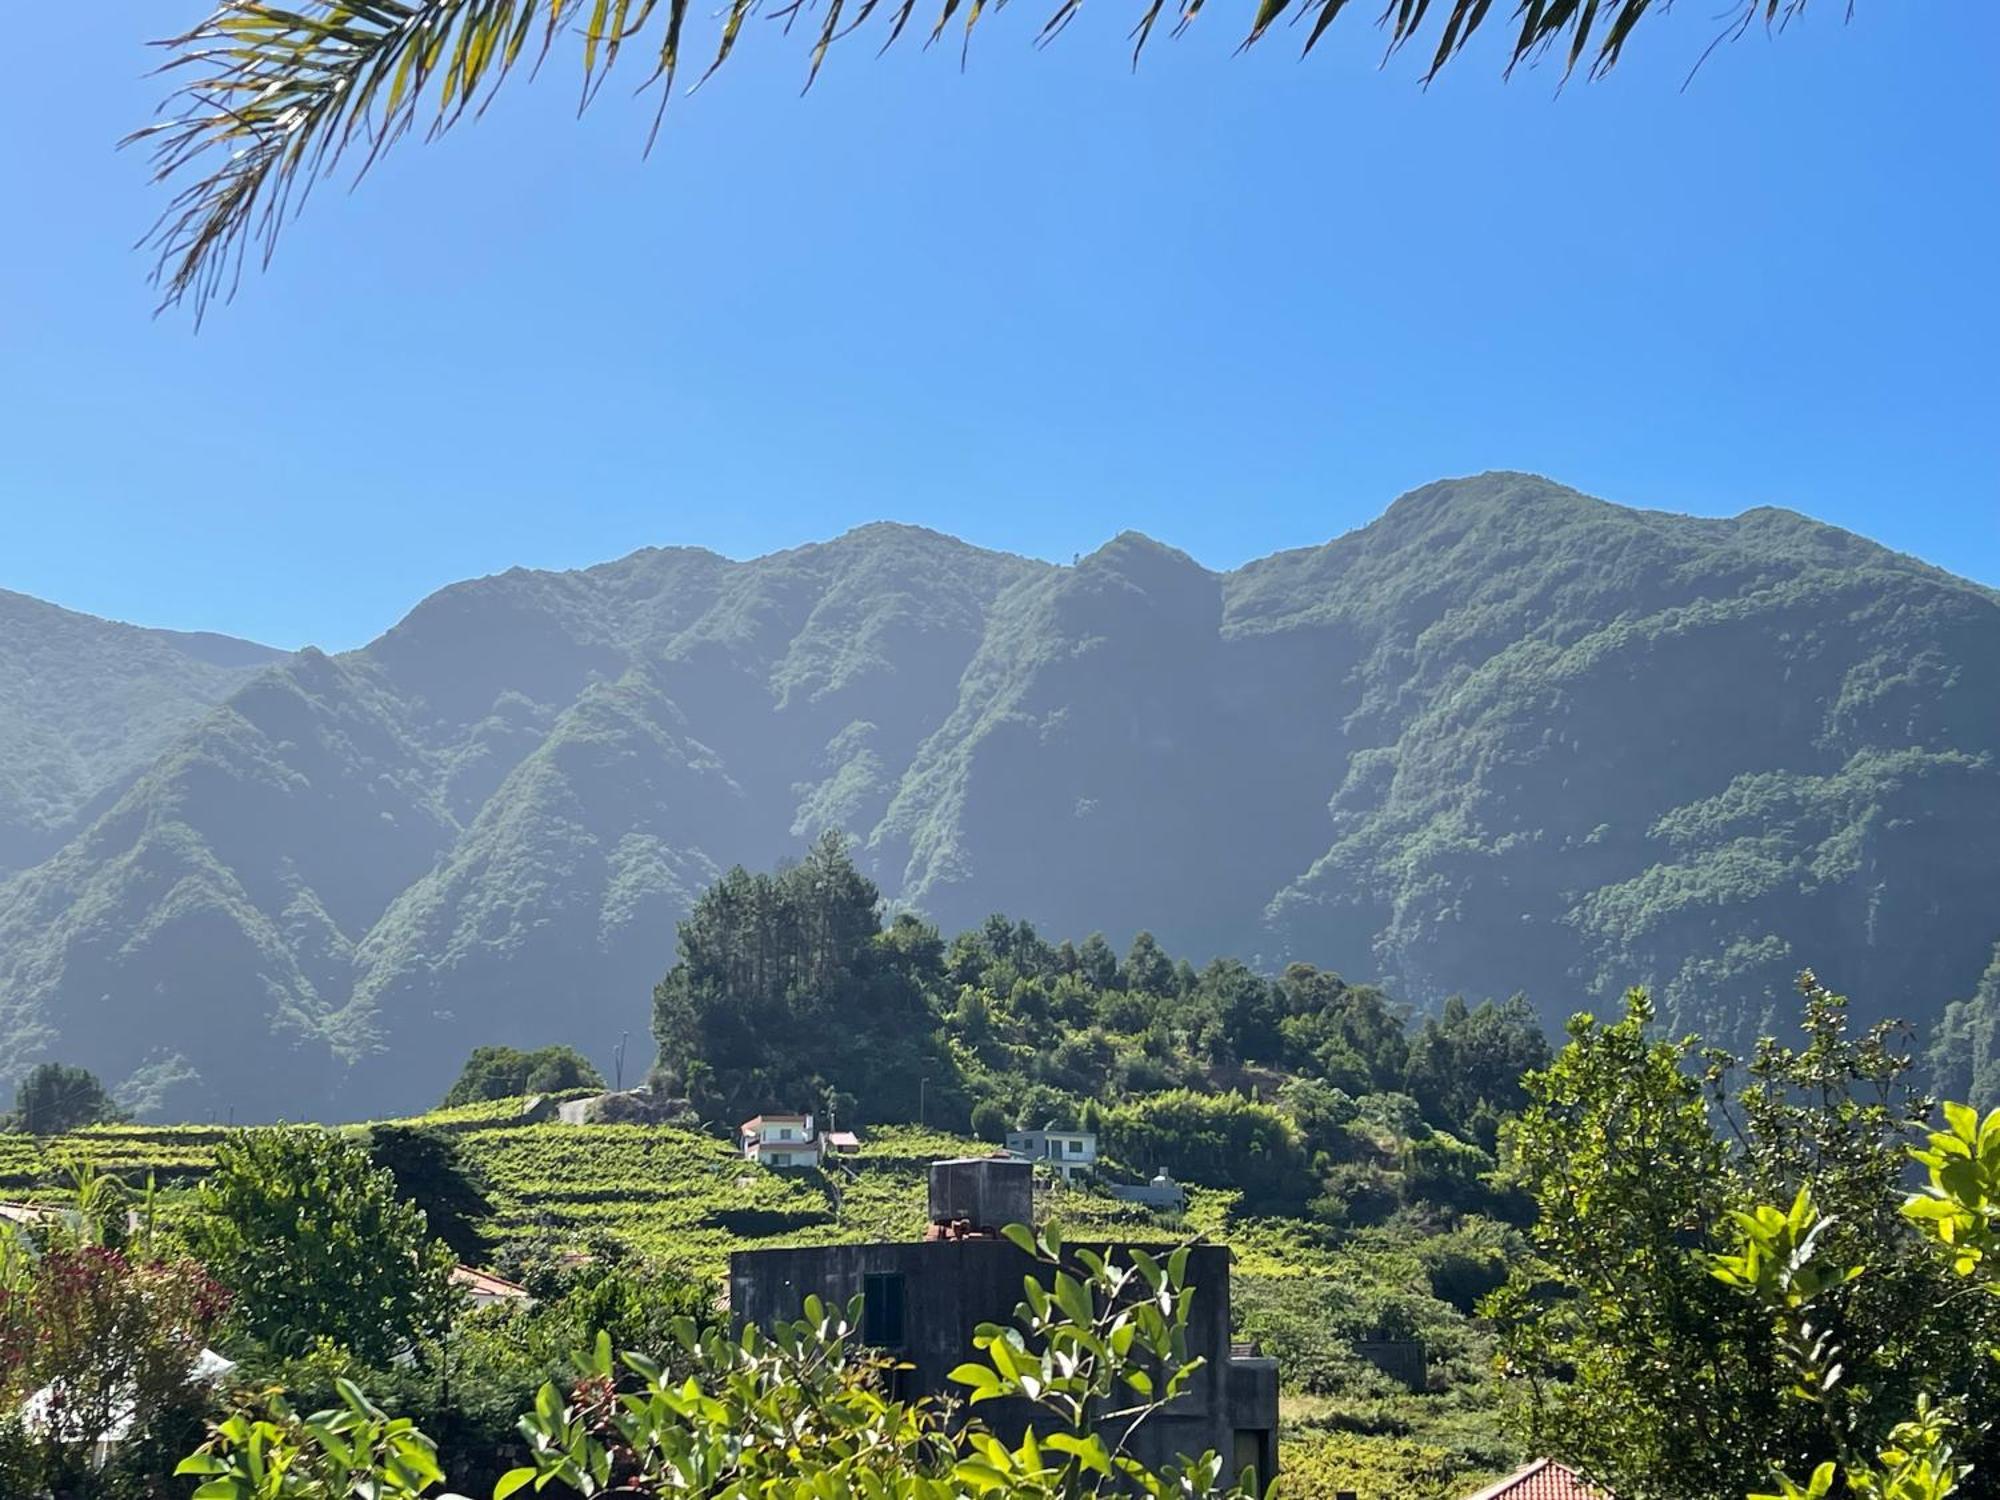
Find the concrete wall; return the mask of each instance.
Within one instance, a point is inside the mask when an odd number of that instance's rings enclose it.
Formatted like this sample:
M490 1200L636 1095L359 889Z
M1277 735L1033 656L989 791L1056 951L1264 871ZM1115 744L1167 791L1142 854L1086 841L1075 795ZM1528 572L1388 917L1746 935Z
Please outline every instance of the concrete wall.
M796 1318L808 1293L841 1307L862 1293L869 1275L900 1274L903 1278L903 1340L897 1354L911 1365L904 1394L959 1395L946 1377L953 1367L975 1357L972 1340L980 1323L1012 1324L1028 1273L1046 1284L1053 1278L1048 1268L1002 1239L967 1240L812 1247L736 1252L730 1260L730 1305L735 1323L765 1327ZM1188 1337L1189 1350L1206 1358L1185 1394L1139 1429L1131 1451L1154 1468L1178 1456L1216 1450L1233 1473L1245 1433L1264 1479L1276 1471L1277 1363L1267 1359L1231 1359L1228 1249L1217 1246L1196 1246L1189 1257L1189 1277L1194 1293ZM1016 1441L1033 1412L1013 1403L985 1403L976 1414L1001 1436Z
M1352 1345L1353 1351L1385 1374L1401 1382L1411 1391L1421 1393L1428 1388L1427 1347L1421 1340L1357 1340Z
M930 1170L928 1193L929 1218L932 1224L966 1223L982 1230L997 1231L1011 1224L1033 1224L1033 1168L1024 1162L1002 1157L972 1157L934 1162Z

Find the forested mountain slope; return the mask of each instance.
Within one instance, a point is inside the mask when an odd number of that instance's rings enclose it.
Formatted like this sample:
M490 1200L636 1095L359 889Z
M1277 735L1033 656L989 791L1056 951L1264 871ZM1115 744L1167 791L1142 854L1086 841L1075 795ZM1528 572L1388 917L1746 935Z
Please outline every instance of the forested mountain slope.
M78 613L0 589L0 879L53 853L185 730L260 668L281 658L282 652L229 637L140 628Z
M745 563L673 548L573 573L513 572L444 589L370 647L335 659L308 651L249 682L165 749L100 819L0 891L0 1068L54 1055L136 1083L137 1102L172 1113L365 1115L427 1104L474 1043L571 1041L602 1059L626 1029L643 1036L650 988L672 961L674 920L730 864L766 867L829 826L855 835L859 860L890 896L956 930L1001 909L1062 933L1104 929L1120 949L1142 923L1173 950L1332 967L1416 1003L1526 991L1550 1021L1638 981L1658 986L1668 1018L1740 1041L1809 961L1864 1009L1930 1020L1981 985L2000 927L2000 596L1848 534L1778 510L1709 521L1627 510L1525 475L1493 474L1414 491L1364 530L1221 575L1130 533L1068 568L980 551L934 533L887 525Z

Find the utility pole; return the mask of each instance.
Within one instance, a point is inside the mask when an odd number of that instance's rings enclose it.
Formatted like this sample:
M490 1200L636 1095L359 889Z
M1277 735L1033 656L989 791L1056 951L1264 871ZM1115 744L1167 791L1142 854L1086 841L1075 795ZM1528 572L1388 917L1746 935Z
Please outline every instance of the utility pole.
M614 1050L614 1087L616 1091L622 1092L622 1071L629 1031L621 1031L620 1041Z
M927 1076L922 1076L920 1080L919 1115L919 1126L926 1124L926 1108Z

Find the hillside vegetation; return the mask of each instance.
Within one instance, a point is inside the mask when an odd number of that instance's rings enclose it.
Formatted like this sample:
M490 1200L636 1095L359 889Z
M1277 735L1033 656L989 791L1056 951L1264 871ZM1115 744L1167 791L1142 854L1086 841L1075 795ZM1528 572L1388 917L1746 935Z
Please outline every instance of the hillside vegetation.
M1221 574L1129 533L1067 568L982 551L930 532L886 525L748 562L668 548L573 573L513 572L444 589L370 647L335 658L308 651L252 679L158 752L112 806L0 891L0 1071L52 1057L93 1067L141 1114L354 1117L410 1112L435 1099L470 1043L578 1046L603 1070L672 958L673 926L732 865L767 868L833 828L891 901L956 932L1001 909L1046 931L1105 932L1121 955L1140 928L1199 963L1229 953L1267 977L1297 961L1371 983L1417 1009L1524 993L1546 1024L1647 982L1668 1024L1739 1046L1778 1014L1805 959L1875 1011L1933 1025L1953 1001L1968 1037L1991 1032L1992 1004L1973 1000L2000 941L2000 714L2000 596L1787 511L1702 520L1624 509L1526 475L1496 474L1425 486L1357 533Z
M1198 1232L1235 1248L1234 1318L1241 1335L1260 1339L1284 1361L1288 1417L1286 1460L1320 1476L1303 1493L1330 1495L1351 1476L1412 1481L1409 1493L1449 1494L1451 1480L1501 1469L1513 1454L1497 1425L1498 1392L1487 1367L1490 1341L1467 1317L1471 1295L1499 1282L1513 1231L1483 1221L1413 1234L1409 1224L1343 1236L1304 1218L1248 1214L1238 1190L1192 1188L1186 1215L1163 1217L1090 1191L1046 1183L1038 1200L1043 1218L1076 1231L1167 1243ZM770 1172L751 1167L713 1133L637 1125L571 1125L527 1119L520 1098L439 1111L397 1123L450 1133L485 1184L494 1215L483 1227L500 1268L533 1279L563 1253L630 1255L714 1287L733 1249L918 1237L925 1223L927 1165L938 1157L992 1149L983 1143L912 1126L868 1129L859 1155L830 1174ZM160 1211L169 1226L191 1209L191 1187L208 1173L226 1128L110 1126L51 1140L0 1134L0 1197L62 1201L79 1163L158 1186ZM1422 1336L1430 1346L1431 1390L1412 1396L1352 1352L1353 1339Z
M1297 962L1273 979L1225 958L1195 969L1142 932L1120 958L1101 935L1059 945L1001 916L949 939L905 912L892 916L835 832L774 873L733 870L697 896L653 1001L660 1060L641 1089L604 1094L583 1057L475 1045L443 1107L410 1119L344 1127L93 1126L53 1135L0 1134L0 1190L76 1209L26 1230L58 1252L66 1233L143 1243L162 1297L179 1285L256 1381L317 1393L347 1377L447 1428L456 1472L486 1475L515 1461L507 1423L583 1338L665 1349L680 1316L714 1318L721 1272L739 1249L915 1238L926 1230L926 1170L935 1159L984 1151L1011 1128L1045 1123L1096 1132L1103 1159L1077 1184L1042 1166L1032 1216L1067 1239L1165 1245L1201 1238L1231 1248L1230 1328L1278 1358L1286 1416L1282 1462L1307 1500L1354 1491L1447 1500L1533 1448L1589 1461L1635 1494L1670 1467L1674 1494L1742 1493L1770 1468L1897 1425L1930 1383L1955 1394L1940 1421L1989 1404L2000 1307L1959 1293L1981 1263L2000 1120L1951 1103L1940 1136L1888 1022L1853 1033L1848 1002L1802 973L1801 1046L1770 1035L1747 1060L1655 1034L1653 1002L1635 989L1615 1023L1578 1015L1555 1056L1525 1003L1451 1001L1413 1025L1376 989ZM859 1152L781 1173L745 1161L733 1143L737 1120L773 1108L806 1109L864 1132ZM1858 1377L1798 1404L1786 1368L1826 1357L1827 1340L1795 1337L1796 1295L1837 1304ZM517 1278L535 1300L456 1313L448 1276L465 1259ZM1183 1189L1170 1208L1126 1202L1118 1187L1160 1169ZM1796 1252L1729 1252L1746 1234L1799 1242ZM1934 1191L1908 1198L1911 1151L1932 1168ZM512 1094L528 1079L589 1083L561 1094ZM1936 1220L1947 1257L1902 1230ZM1967 1427L1963 1451L1987 1468L1984 1430ZM70 1262L52 1259L45 1296L57 1296Z
M0 589L0 878L45 858L76 834L178 737L261 668L280 659L282 652L228 637L139 628L77 613Z

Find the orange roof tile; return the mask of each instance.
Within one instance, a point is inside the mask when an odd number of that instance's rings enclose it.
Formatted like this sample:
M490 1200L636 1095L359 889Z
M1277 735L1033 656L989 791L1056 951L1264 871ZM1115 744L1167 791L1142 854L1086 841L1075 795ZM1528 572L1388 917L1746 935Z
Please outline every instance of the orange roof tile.
M484 1270L461 1264L450 1273L451 1283L476 1294L504 1298L529 1299L530 1295L526 1288Z
M1467 1500L1612 1500L1609 1492L1588 1484L1566 1466L1545 1458L1536 1460L1507 1478L1473 1496Z

